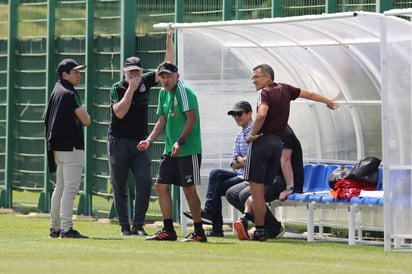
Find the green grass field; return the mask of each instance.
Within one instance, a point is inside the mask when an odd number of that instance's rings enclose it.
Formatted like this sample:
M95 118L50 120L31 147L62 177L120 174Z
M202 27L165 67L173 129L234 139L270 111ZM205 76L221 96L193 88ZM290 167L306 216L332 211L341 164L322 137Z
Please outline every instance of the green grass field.
M119 227L116 223L97 220L88 220L76 219L73 226L91 239L48 239L49 217L31 217L17 213L1 213L0 218L0 273L169 273L320 273L363 273L412 273L412 253L402 252L384 252L383 246L350 246L346 243L336 242L307 242L303 239L285 238L264 242L238 241L236 237L230 235L223 238L209 238L207 243L164 242L148 241L141 237L120 237ZM150 235L159 229L148 224L146 230Z

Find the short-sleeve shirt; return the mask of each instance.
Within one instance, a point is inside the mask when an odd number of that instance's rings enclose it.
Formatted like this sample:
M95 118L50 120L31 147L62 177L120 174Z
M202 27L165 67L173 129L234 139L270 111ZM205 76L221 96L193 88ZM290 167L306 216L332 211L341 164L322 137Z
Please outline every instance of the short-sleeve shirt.
M232 158L230 163L233 163L237 158L239 156L246 158L247 158L248 146L249 145L245 142L249 136L251 130L252 130L254 123L253 119L246 128L240 130L237 134L235 138L234 146L233 147ZM243 176L244 174L245 169L246 168L242 167L235 171L238 175L239 176Z
M48 148L57 151L71 151L75 148L80 150L84 150L84 140L83 127L76 117L75 110L82 105L79 95L73 86L67 81L62 79L56 82L47 107L45 120L46 130L46 139L48 143Z
M273 83L268 86L264 88L260 91L259 96L258 105L263 104L269 105L269 110L265 120L259 132L260 133L268 133L275 134L279 136L282 133L286 126L288 121L290 109L290 101L295 100L300 94L300 89L287 84L279 83Z
M156 79L156 72L150 72L142 75L142 76L136 91L134 93L129 110L123 119L119 119L115 114L112 106L111 109L111 119L108 131L108 135L113 137L137 140L141 140L146 138L148 134L148 113L149 91L151 88L157 84ZM128 88L128 83L124 80L112 84L110 98L111 102L111 106L121 100Z
M160 90L158 104L157 115L166 117L166 142L163 154L167 154L171 153L173 145L180 137L186 123L186 112L193 109L196 113L196 122L190 134L186 138L185 143L182 147L178 157L180 157L202 153L202 149L200 127L200 118L197 98L193 90L186 84L182 81L178 80L175 91L173 93L163 89Z

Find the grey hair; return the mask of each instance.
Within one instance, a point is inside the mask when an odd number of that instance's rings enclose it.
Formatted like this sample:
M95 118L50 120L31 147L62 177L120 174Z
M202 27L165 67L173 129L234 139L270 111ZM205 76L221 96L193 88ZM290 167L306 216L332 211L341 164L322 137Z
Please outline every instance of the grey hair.
M256 69L260 69L262 74L268 74L271 78L272 82L274 79L274 71L272 67L270 65L266 64L261 64L259 65L254 68L253 69L254 72Z

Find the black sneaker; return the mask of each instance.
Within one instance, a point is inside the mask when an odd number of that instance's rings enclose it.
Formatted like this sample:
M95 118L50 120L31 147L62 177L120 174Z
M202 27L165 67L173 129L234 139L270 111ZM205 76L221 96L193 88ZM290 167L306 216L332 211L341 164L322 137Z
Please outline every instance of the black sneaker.
M213 223L213 215L209 212L203 209L201 209L201 214L202 222L203 224L207 224L212 225ZM185 211L184 210L183 215L192 220L193 220L193 217L191 212L189 211Z
M155 235L147 237L146 240L155 240L162 241L166 240L171 241L175 241L177 240L177 236L175 231L168 231L163 229L163 230L157 232Z
M49 238L59 238L61 230L55 230L51 228L49 234Z
M224 237L224 232L222 231L216 231L213 230L209 231L205 234L209 237Z
M265 229L256 229L254 232L252 240L255 241L265 241L267 240L266 233Z
M203 229L189 234L185 237L186 238L180 241L184 242L207 242L207 238L205 234Z
M77 231L71 228L69 229L71 230L67 230L69 231L63 233L62 231L60 234L60 238L88 238L90 237L81 234Z
M239 220L234 222L233 226L237 234L238 239L241 240L249 240L248 229L248 222L243 218L239 218Z
M130 226L128 224L126 225L121 225L121 231L120 235L123 236L130 236L131 234Z
M132 235L141 236L146 236L148 235L143 228L144 227L133 226L131 233Z

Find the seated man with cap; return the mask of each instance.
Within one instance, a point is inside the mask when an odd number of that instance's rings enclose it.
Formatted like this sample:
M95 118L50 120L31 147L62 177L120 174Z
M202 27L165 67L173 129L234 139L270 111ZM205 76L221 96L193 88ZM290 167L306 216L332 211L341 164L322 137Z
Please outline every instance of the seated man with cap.
M212 224L212 229L208 234L208 236L217 237L224 237L223 228L222 203L221 196L225 196L227 190L231 187L244 181L243 177L248 147L246 139L249 134L254 122L252 118L252 107L248 102L239 100L227 114L232 116L237 125L242 128L241 129L236 136L233 148L232 155L230 162L230 166L233 170L223 169L214 169L210 171L205 204L204 209L201 210L202 222ZM192 213L186 210L183 214L192 220Z

